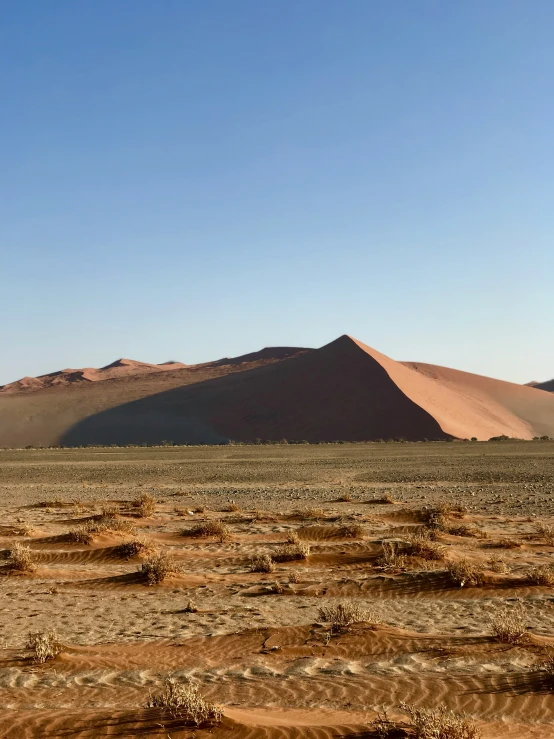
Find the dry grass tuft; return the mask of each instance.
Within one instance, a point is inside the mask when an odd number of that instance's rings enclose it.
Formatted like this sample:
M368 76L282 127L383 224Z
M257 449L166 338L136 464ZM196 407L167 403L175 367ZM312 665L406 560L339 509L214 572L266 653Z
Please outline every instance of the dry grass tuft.
M178 574L181 570L180 565L170 556L163 552L155 552L150 555L143 561L139 570L142 576L146 581L148 585L155 585L165 580L169 575Z
M389 492L385 492L381 497L376 497L366 500L366 503L373 504L393 504L396 502L392 496Z
M107 501L100 505L101 517L114 517L119 515L121 511L120 506L118 503L111 501Z
M508 566L503 558L498 555L491 555L487 561L487 568L496 573L505 573L509 570Z
M348 491L346 491L340 495L337 500L337 502L352 502L353 500L351 493Z
M204 699L199 693L197 687L191 683L180 683L172 678L167 678L161 692L155 695L150 695L146 705L147 708L160 708L166 710L173 716L198 726L210 723L220 723L223 714L220 708Z
M319 608L318 613L319 620L331 624L331 631L336 632L343 630L356 623L367 622L375 622L375 613L368 608L364 608L356 603L351 601L338 601L336 602Z
M239 512L241 509L239 505L234 501L230 501L223 509L222 508L223 512Z
M492 615L490 619L491 628L497 640L504 643L516 644L520 644L528 640L527 627L528 616L525 608L521 603L517 603L512 607L505 605L497 609Z
M351 523L349 524L344 524L337 527L336 534L341 537L348 538L352 538L356 539L363 538L365 531L364 527L360 524L356 523Z
M156 509L156 499L151 495L147 493L143 493L132 502L133 507L137 516L142 518L146 518L152 516Z
M554 586L554 565L543 565L541 566L531 568L527 573L526 579L530 584L544 586Z
M34 561L34 555L30 548L19 543L14 543L14 545L8 554L8 567L12 570L23 572L32 572L36 570L36 565Z
M406 556L399 551L398 543L394 542L384 541L382 544L382 553L377 562L377 566L388 572L402 570L406 565Z
M443 547L432 541L426 532L422 531L412 535L409 535L406 539L406 555L413 556L423 559L437 561L443 559Z
M275 564L272 558L269 554L263 554L252 557L250 561L250 569L252 572L265 573L269 573L275 571Z
M276 562L283 562L307 559L310 553L310 545L306 542L299 541L294 543L282 545L276 549L273 555L273 560Z
M537 534L538 534L540 538L544 539L546 544L549 546L554 546L554 526L549 525L541 523L536 525Z
M115 555L127 560L153 550L153 545L140 538L135 538L122 543L114 549Z
M93 537L90 524L84 524L71 529L67 534L67 540L73 543L88 545L92 543Z
M324 518L326 514L324 510L320 508L313 507L309 507L296 512L296 515L303 518L309 518L314 519Z
M228 527L219 519L201 522L189 529L185 529L181 535L196 538L206 538L212 536L218 537L220 541L231 539L231 533Z
M461 587L476 587L482 585L484 581L484 576L482 567L464 558L457 561L448 562L447 571L453 583Z
M50 659L54 659L62 650L56 632L29 632L26 647L34 652L34 661L38 663L43 663Z
M474 722L464 716L455 713L443 706L436 709L420 709L405 703L400 703L402 710L406 711L410 717L414 730L414 739L477 739L481 736Z
M515 539L507 537L505 537L498 540L490 542L485 545L488 548L497 548L512 549L521 547L521 542Z

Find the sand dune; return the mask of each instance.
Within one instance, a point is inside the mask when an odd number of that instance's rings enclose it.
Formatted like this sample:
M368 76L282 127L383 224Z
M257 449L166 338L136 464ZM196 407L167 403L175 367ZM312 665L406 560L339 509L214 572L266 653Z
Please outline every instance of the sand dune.
M542 390L550 392L554 392L554 379L551 380L540 383L541 382L535 382L529 383L529 386Z
M320 442L337 440L356 441L402 438L408 440L466 438L488 439L500 435L524 439L554 435L554 395L538 389L424 363L396 361L346 335L317 350L287 347L267 348L252 354L191 366L172 363L157 366L122 359L101 369L67 370L38 378L25 378L0 390L0 444L5 446L162 443L222 443L260 439Z

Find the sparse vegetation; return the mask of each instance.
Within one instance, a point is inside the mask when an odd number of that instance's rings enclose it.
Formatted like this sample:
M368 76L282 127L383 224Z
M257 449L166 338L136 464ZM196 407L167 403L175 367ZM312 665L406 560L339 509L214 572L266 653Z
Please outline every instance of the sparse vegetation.
M213 536L217 537L221 541L229 539L231 535L229 528L219 519L213 519L215 520L204 521L197 524L189 529L185 529L181 535L196 538L205 538Z
M375 616L374 612L370 608L365 608L352 601L338 601L319 608L318 615L319 620L331 624L331 631L336 632L346 629L355 623L366 622L374 622Z
M152 546L143 539L139 538L134 538L124 542L115 548L115 555L127 560L152 550Z
M61 647L56 632L29 632L27 640L27 649L32 650L34 662L43 663L50 659L54 659L61 651Z
M142 563L140 568L140 572L142 576L146 581L148 585L154 585L164 581L169 575L178 574L181 570L180 565L171 557L164 552L155 552L146 557Z
M35 557L32 551L29 547L17 542L13 546L8 555L8 567L12 570L23 572L32 572L36 570Z
M554 526L542 523L538 523L536 526L537 533L539 537L545 540L545 544L549 546L554 546Z
M299 541L294 543L282 545L276 549L272 556L275 562L283 562L307 559L310 553L310 546L307 542Z
M145 518L151 517L154 513L156 509L156 499L151 495L147 493L143 493L136 499L132 503L135 513L138 517Z
M341 525L337 527L337 536L347 538L355 538L353 539L363 538L365 531L364 527L360 524L356 523L347 523Z
M447 571L453 583L460 587L476 587L482 585L484 581L483 569L477 564L463 557L462 559L448 563Z
M526 578L530 584L542 586L554 586L554 565L543 565L534 567L528 570Z
M409 716L414 730L414 739L479 739L481 735L473 721L466 717L455 713L443 706L436 709L417 708L402 702L401 707Z
M382 544L382 553L376 564L386 571L396 571L405 568L406 564L406 556L400 550L399 544L396 542L390 541L384 541Z
M433 560L437 561L443 559L444 548L430 539L429 535L422 531L406 537L405 551L408 556L412 556L427 560Z
M528 620L527 611L521 603L517 603L512 606L505 605L495 610L491 616L490 622L493 633L498 641L505 643L516 644L522 643L528 638L527 629L527 624Z
M173 716L197 726L208 724L219 723L223 716L221 709L203 698L195 685L189 682L181 683L173 678L167 678L161 692L150 696L146 704L146 708L158 708L166 710Z
M250 560L250 569L252 572L265 573L269 573L275 571L275 564L272 558L269 554L260 554L262 555L257 555Z

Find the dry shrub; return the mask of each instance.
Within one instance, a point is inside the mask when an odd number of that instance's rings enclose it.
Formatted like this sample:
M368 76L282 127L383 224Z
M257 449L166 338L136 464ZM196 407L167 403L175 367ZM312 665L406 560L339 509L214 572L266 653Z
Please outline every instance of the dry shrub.
M102 515L98 517L87 521L81 525L76 527L68 532L67 539L73 543L90 544L93 540L93 535L96 534L109 532L120 533L127 533L131 534L135 533L135 528L130 521L118 516L108 515Z
M289 583L294 584L300 583L300 579L297 571L292 571L289 576Z
M191 683L180 683L172 678L167 678L161 692L150 696L146 704L146 708L160 708L166 710L173 716L197 726L209 723L219 723L223 715L220 708L207 701L199 694L197 686Z
M177 516L183 517L188 515L188 510L186 507L176 506L173 508L174 512Z
M530 584L544 586L554 586L554 565L543 565L541 566L531 568L527 573L526 579Z
M368 500L365 502L372 504L393 504L396 502L392 496L390 492L386 492L380 497L375 497Z
M487 561L487 568L496 573L506 573L509 569L504 559L498 555L491 555Z
M299 536L297 532L293 530L287 533L286 542L286 543L291 544L295 544L299 542L300 540Z
M299 541L294 543L282 545L276 549L273 555L273 560L276 562L283 562L307 559L310 553L310 545L306 542Z
M9 552L8 557L8 565L10 569L23 572L31 572L37 569L34 560L34 555L30 548L17 542Z
M382 544L382 552L381 557L377 560L377 565L386 571L394 571L402 569L406 566L406 558L404 554L399 551L398 543L385 541Z
M252 557L250 561L250 569L252 572L265 573L269 573L275 571L275 564L272 558L269 554L263 554Z
M285 590L284 585L277 581L275 581L271 586L271 592L277 594L283 594Z
M341 494L337 500L339 501L337 502L352 502L353 500L351 493L349 491L345 491L345 492Z
M177 574L181 571L180 565L170 556L163 552L155 552L146 557L142 563L139 571L146 581L148 585L155 585L165 580L168 575Z
M223 509L223 512L239 512L241 509L239 505L236 502L232 501L226 505Z
M137 516L142 518L146 518L152 516L156 508L156 499L151 495L147 493L143 493L132 502L133 507Z
M129 559L152 550L152 545L143 539L139 538L135 538L124 542L115 548L114 553L119 557L125 559Z
M540 537L545 540L545 543L549 546L554 546L554 526L546 524L540 523L536 525L537 532Z
M409 556L415 556L427 560L433 560L437 561L443 559L443 548L435 542L430 539L425 533L422 532L410 535L406 538L406 554Z
M401 703L401 708L409 714L414 730L414 739L477 739L481 736L474 722L464 716L455 713L443 706L436 709L419 709L412 705Z
M448 562L447 571L453 583L461 587L474 587L482 585L484 581L483 568L475 563L464 558L457 561Z
M308 518L321 518L325 517L325 512L323 509L314 507L309 507L304 509L297 512L297 516Z
M504 643L517 644L521 643L528 639L527 628L527 611L521 603L517 603L511 607L505 605L497 609L492 615L490 619L491 628L497 640Z
M91 526L87 524L83 524L72 529L67 533L67 540L73 543L75 543L87 545L91 544L93 540L93 536L90 530Z
M364 527L360 524L356 523L351 523L349 524L344 524L337 527L336 532L337 536L347 538L363 538L365 531Z
M221 541L230 538L230 530L220 519L201 522L189 529L185 529L181 535L196 538L204 538L212 536L217 536Z
M446 527L446 531L451 535L463 537L477 537L479 533L478 529L474 526L468 524L462 523L456 524L448 524Z
M498 540L489 543L484 546L491 548L497 548L512 549L521 547L521 542L517 540L507 537L505 537Z
M117 502L107 501L100 506L101 513L102 517L114 517L120 515L120 506Z
M374 612L351 601L339 601L319 608L318 613L319 620L331 624L331 630L336 632L347 628L355 623L366 622L375 622L375 616Z
M34 661L38 663L43 663L50 659L54 659L62 650L56 632L29 632L26 647L34 652Z

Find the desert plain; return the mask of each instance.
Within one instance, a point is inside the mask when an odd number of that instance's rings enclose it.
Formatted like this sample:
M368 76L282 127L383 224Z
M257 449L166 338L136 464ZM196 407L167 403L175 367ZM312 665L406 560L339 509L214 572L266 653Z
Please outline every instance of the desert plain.
M547 739L554 731L554 441L506 441L490 442L229 445L225 446L1 450L0 455L0 736L12 739L31 737L280 737L347 737L418 736L406 708L447 710L464 717L476 737ZM191 686L223 713L197 727L180 711L154 704L171 683ZM35 635L51 638L52 652L42 662Z

